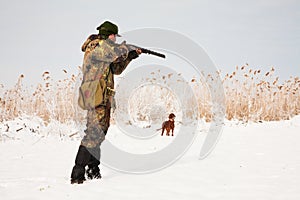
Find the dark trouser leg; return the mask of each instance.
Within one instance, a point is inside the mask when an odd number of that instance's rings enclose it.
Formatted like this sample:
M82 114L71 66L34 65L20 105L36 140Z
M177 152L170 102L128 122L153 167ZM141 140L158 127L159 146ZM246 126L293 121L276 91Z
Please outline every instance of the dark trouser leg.
M90 154L91 154L90 159L88 163L89 168L90 167L97 166L100 164L100 147L96 147L94 148L89 148Z
M84 180L85 182L85 167L88 163L90 159L91 155L87 149L87 148L81 145L80 144L79 148L75 161L75 165L73 168L71 175L71 183L83 183Z
M101 178L100 170L98 166L100 163L100 147L94 147L96 148L91 148L89 149L90 153L91 154L90 159L88 163L87 176L90 179Z

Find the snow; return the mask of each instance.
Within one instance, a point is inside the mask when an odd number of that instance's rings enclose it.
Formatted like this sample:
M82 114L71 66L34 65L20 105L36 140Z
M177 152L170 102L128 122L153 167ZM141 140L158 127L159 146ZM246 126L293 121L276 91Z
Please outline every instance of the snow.
M199 128L197 137L192 146L181 159L169 167L154 173L136 175L117 172L105 166L100 166L103 178L99 180L89 180L80 185L71 185L69 179L80 140L80 135L68 137L75 132L74 123L67 124L51 123L46 126L43 122L38 119L26 117L7 122L2 122L0 128L0 189L1 199L84 199L107 199L111 200L118 199L126 200L141 199L145 200L174 199L218 199L227 200L240 199L247 200L268 199L272 200L281 199L300 199L300 147L299 143L300 137L300 115L288 121L253 123L246 124L232 121L226 121L222 134L213 152L203 160L198 160L201 147L206 136L207 124ZM112 140L121 145L120 138L122 133L117 131L113 124L108 134L107 140ZM174 138L165 136L160 140L164 143ZM141 146L130 146L130 152ZM156 138L155 145L160 145Z

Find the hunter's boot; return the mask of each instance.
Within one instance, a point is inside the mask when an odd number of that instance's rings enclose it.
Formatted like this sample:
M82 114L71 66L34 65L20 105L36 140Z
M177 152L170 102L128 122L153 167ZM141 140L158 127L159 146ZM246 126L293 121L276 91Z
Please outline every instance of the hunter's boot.
M91 154L90 159L88 163L88 168L86 172L88 179L100 179L101 177L100 170L98 166L99 166L100 162L100 148L99 146L97 147L88 149L90 153Z
M85 167L88 163L90 159L91 156L89 152L86 147L85 147L81 145L80 144L79 148L75 161L75 165L73 168L71 176L71 184L78 183L76 184L80 184L82 183L86 180L85 177Z

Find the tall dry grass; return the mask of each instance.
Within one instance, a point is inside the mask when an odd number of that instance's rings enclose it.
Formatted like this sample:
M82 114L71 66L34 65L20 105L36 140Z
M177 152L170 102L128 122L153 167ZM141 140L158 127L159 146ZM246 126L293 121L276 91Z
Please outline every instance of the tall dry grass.
M225 75L222 79L223 86L225 94L226 118L230 120L252 121L256 122L261 121L270 121L287 120L300 113L300 81L299 77L291 77L287 80L279 82L279 77L274 77L274 67L266 72L252 69L246 64L245 66L237 67L234 72ZM21 74L16 84L12 89L7 89L0 83L0 121L11 120L25 114L31 116L39 116L47 123L51 120L56 120L63 123L68 121L84 119L85 113L78 111L76 93L81 74L76 75L72 74L65 79L57 81L53 81L49 72L42 73L43 82L39 84L33 89L29 89L23 86L22 82L25 77ZM222 76L220 72L216 72L216 74L212 74L204 75L199 81L195 78L191 79L189 84L195 92L197 106L190 104L193 109L198 108L198 117L210 122L213 117L211 95L206 84L209 79L211 83L216 76ZM146 92L145 94L135 96L133 103L146 100L153 101L150 97L153 93ZM163 80L168 81L168 75L161 75ZM64 69L62 73L68 74ZM171 105L172 102L165 102ZM162 93L165 90L160 89Z
M270 121L287 120L300 113L300 81L298 77L290 77L290 79L279 84L279 77L274 77L274 68L271 68L270 71L264 73L260 70L247 69L247 65L240 68L236 67L236 71L231 74L226 75L223 82L226 93L226 115L229 120L235 118L239 120L250 121L260 121L258 120ZM243 81L238 77L243 76Z
M226 117L228 120L251 121L257 122L260 121L272 121L287 120L300 113L300 81L299 77L291 77L287 80L285 80L280 83L279 78L274 76L275 69L272 67L268 72L263 72L260 70L252 70L247 64L241 67L237 66L233 72L224 76L222 82L225 94ZM212 120L211 103L210 93L205 84L197 84L194 86L199 93L196 93L198 101L199 112L199 116L207 121ZM216 75L221 74L217 71L215 75L208 74L204 77L204 82L209 80L207 79L214 79ZM192 80L193 82L197 80Z
M51 77L50 72L46 71L42 74L43 82L38 84L35 88L30 88L24 87L23 83L24 75L20 75L17 82L14 87L5 90L3 84L1 88L2 89L0 99L0 109L1 113L0 118L1 121L6 120L11 120L20 116L24 115L33 116L37 116L43 119L46 124L52 120L56 120L63 123L71 120L78 119L78 118L83 119L84 117L83 113L77 113L76 105L74 102L74 97L76 82L79 78L80 74L76 75L72 74L67 78L62 80L54 81ZM66 70L62 71L67 74Z

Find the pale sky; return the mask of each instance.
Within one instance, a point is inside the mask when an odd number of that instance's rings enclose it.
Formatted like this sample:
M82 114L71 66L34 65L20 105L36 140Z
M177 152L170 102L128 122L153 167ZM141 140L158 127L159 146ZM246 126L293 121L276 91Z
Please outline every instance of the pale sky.
M1 83L5 85L13 85L20 74L25 74L25 83L34 84L41 80L41 74L48 69L55 76L60 77L63 68L72 73L77 73L77 66L82 65L82 58L81 45L89 34L96 33L96 27L106 20L110 20L119 26L120 33L136 29L149 27L166 29L175 31L185 35L203 47L219 69L225 73L234 71L235 67L248 63L252 68L257 69L267 70L274 66L277 74L282 79L287 79L291 75L300 77L300 1L294 0L224 0L220 1L212 0L153 0L149 1L135 0L129 1L75 0L0 0L0 25L1 29L0 38L0 71ZM117 41L121 42L122 38Z

